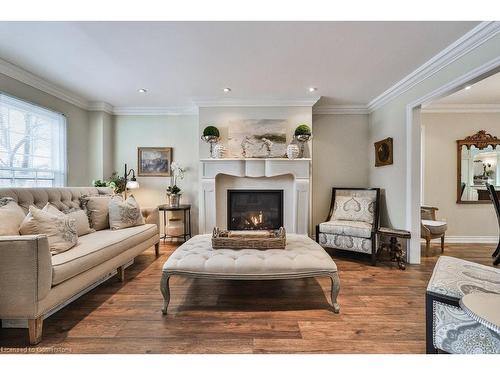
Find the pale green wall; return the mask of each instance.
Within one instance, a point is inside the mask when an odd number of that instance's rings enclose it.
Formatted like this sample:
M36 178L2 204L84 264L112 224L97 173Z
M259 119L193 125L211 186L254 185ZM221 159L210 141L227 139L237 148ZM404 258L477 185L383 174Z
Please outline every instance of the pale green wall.
M64 114L67 119L67 160L68 164L67 171L67 186L88 186L90 182L88 171L88 153L89 151L87 143L88 133L88 113L87 111L44 92L16 80L0 73L0 91L13 96Z
M193 205L191 213L193 233L197 234L198 224L198 190L199 186L198 179L199 153L198 142L199 138L198 125L198 117L194 115L172 116L114 116L113 143L114 143L113 162L114 170L122 174L125 162L131 168L137 171L137 147L173 147L173 159L189 169L185 172L185 179L177 183L183 189L182 203L189 203ZM166 189L170 182L170 177L136 177L141 187L132 192L142 207L152 207L166 203Z
M88 144L88 149L92 151L88 153L88 172L90 180L102 179L106 179L110 177L113 171L114 163L114 154L113 152L114 148L113 129L114 131L113 120L113 116L103 111L91 111L89 114L89 121L88 125L89 129Z

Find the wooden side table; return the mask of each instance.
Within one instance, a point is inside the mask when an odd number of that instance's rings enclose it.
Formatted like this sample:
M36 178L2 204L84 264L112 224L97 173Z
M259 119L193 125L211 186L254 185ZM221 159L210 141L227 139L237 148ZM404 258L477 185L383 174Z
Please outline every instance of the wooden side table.
M377 255L378 257L383 250L388 250L392 261L397 261L398 266L401 270L405 270L406 267L405 262L403 251L400 243L398 243L398 239L403 239L407 241L411 238L411 232L404 230L382 227L378 229L377 233L379 236L385 236L390 238L390 242L382 244L378 250Z
M168 239L177 238L183 238L184 242L189 238L191 237L191 211L190 213L191 205L189 204L184 204L177 207L173 207L165 204L166 205L159 205L158 208L160 212L163 212L164 226L164 235L161 237L165 242L168 237ZM167 212L177 212L182 210L183 214L183 233L179 235L167 235Z

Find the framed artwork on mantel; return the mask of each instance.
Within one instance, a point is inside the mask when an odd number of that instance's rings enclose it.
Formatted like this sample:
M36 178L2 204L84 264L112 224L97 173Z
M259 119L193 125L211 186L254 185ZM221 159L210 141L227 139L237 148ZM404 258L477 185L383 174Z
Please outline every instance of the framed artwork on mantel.
M382 140L374 143L375 149L375 167L385 166L393 164L393 139L390 137Z
M145 177L171 177L172 148L171 147L138 147L138 176Z
M229 157L236 158L280 158L285 157L286 153L287 143L286 129L288 128L288 124L287 120L275 119L246 119L238 121L233 121L229 124L228 141L228 145Z

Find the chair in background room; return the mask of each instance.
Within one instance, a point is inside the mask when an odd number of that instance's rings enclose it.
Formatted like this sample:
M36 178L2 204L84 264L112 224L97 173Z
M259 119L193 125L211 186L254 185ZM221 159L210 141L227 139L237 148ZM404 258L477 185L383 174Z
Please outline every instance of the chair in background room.
M375 265L377 253L376 242L376 236L379 225L380 199L380 189L376 188L333 188L332 189L332 195L329 214L326 221L316 226L316 241L324 247L352 251L371 255L372 264Z
M500 230L500 204L499 200L498 195L493 185L487 183L486 186L488 190L491 199L493 203L496 214L498 220L499 228L499 232ZM499 242L496 249L492 255L495 259L493 264L496 265L500 264L500 239L499 237Z
M436 211L438 211L438 208L429 206L421 206L421 238L426 239L426 252L428 252L430 248L430 242L432 239L439 238L441 239L441 251L444 252L444 247L445 233L447 229L447 222L436 220Z

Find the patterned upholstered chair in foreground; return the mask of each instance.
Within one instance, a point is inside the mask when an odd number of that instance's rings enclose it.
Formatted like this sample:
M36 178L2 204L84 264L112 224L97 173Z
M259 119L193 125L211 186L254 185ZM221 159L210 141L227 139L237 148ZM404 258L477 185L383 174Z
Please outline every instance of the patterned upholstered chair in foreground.
M332 196L329 214L325 222L316 226L316 241L324 247L329 248L347 250L371 255L372 265L376 264L377 247L376 246L376 235L379 225L380 189L376 188L332 188Z
M500 353L500 335L472 318L460 307L459 302L464 295L472 293L493 293L500 294L500 269L482 265L456 258L441 255L436 264L432 276L428 284L426 295L426 343L427 353L436 353L440 351L458 354L485 354Z

